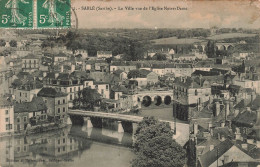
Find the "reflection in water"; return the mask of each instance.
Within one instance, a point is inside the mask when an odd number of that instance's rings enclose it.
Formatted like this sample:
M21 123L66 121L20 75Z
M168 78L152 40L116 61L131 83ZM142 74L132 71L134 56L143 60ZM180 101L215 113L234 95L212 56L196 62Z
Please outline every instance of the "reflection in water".
M34 167L35 166L39 167L44 166L61 166L65 167L80 166L113 166L117 167L126 166L130 166L130 162L134 155L128 147L131 147L132 143L132 135L125 133L119 133L113 130L93 128L85 128L74 126L60 130L39 134L35 134L28 136L19 136L14 137L0 138L0 166L30 166Z

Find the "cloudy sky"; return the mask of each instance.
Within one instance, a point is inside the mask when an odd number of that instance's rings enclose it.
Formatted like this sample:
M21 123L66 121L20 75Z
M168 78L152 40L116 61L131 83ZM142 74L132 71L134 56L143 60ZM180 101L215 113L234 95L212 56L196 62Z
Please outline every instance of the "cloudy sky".
M76 8L76 15L78 18L78 27L81 28L208 28L215 26L222 28L260 28L260 0L244 1L192 1L169 1L171 0L163 1L146 1L134 0L110 1L72 0L72 6ZM159 11L147 10L142 10L140 11L136 10L130 11L125 9L128 5L134 8L139 7L141 8L146 7L162 7L160 8L168 7L175 8L179 7L183 8L187 8L187 10L168 10L170 11L163 10ZM118 10L108 11L110 10L97 11L98 7L108 7L116 8L120 7L124 9L120 11ZM94 6L96 10L81 10L81 6Z

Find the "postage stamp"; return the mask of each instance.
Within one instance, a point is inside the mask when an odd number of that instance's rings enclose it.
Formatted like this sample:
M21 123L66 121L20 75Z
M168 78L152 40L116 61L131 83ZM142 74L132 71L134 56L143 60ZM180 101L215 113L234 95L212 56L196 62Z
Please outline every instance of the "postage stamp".
M3 28L32 28L33 26L33 0L0 0L0 8L1 6L0 15L1 19L0 23L0 27Z
M71 24L71 5L70 0L43 0L39 1L39 0L37 2L37 27L40 28L70 28Z

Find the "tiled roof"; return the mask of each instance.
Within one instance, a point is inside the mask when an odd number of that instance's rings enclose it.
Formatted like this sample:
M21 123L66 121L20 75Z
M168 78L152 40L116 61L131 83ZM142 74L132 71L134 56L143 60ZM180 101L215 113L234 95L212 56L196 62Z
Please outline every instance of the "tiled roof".
M32 54L28 54L28 55L22 58L23 59L39 59L39 57L37 57L37 56Z
M220 157L234 145L229 139L228 139L224 141L219 144L211 151L207 152L207 154L203 154L199 159L201 164L203 167L207 167L209 166L217 160L217 157Z
M126 94L128 93L128 89L123 85L116 85L112 87L111 90L115 92L124 92L122 93Z
M102 54L112 54L112 51L97 51L97 55Z
M62 97L67 96L67 94L57 90L54 88L49 88L45 87L43 88L38 92L37 96L46 97Z
M66 57L68 56L64 53L61 52L55 55L53 56L56 57Z
M192 75L201 76L199 75L204 76L215 76L220 74L217 72L205 71L199 70L197 70L193 72Z
M31 102L17 103L14 105L14 111L15 113L24 112L33 112L38 111L47 110L47 107L42 97L34 97Z
M13 105L12 101L6 98L2 97L0 97L0 106L9 106Z
M133 63L128 61L114 61L110 63L112 64L110 65L117 66L137 66Z
M238 114L232 121L232 123L236 125L236 126L243 127L241 126L246 127L253 127L253 126L256 122L256 113L252 111L245 111L243 112Z

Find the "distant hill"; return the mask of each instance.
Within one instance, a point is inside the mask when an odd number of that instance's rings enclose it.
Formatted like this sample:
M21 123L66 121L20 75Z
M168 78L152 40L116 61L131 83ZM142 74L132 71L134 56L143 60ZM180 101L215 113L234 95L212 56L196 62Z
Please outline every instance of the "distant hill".
M152 40L150 41L154 44L152 45L179 45L192 44L197 42L201 42L205 40L202 40L194 38L179 38L179 39L176 37L171 37L169 38L164 38Z
M253 37L257 35L258 34L254 34L238 33L224 33L222 34L214 35L207 38L207 39L214 40L220 40L232 38L238 38Z

